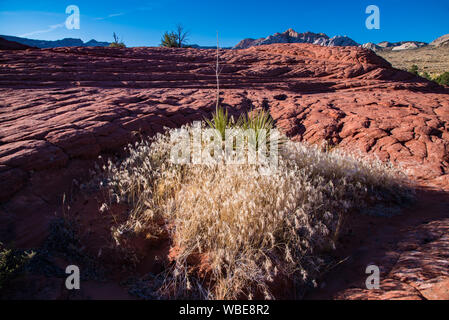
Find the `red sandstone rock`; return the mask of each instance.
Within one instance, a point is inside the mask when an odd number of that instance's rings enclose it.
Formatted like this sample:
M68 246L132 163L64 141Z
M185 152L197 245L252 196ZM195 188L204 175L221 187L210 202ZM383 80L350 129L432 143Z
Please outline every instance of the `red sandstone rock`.
M374 290L369 290L365 288L359 288L349 289L339 293L335 298L340 299L388 300L394 299L409 300L421 299L438 300L447 300L449 296L449 219L424 224L411 230L403 241L398 244L397 250L401 252L394 265L388 273L382 277L383 279L380 283L380 289Z

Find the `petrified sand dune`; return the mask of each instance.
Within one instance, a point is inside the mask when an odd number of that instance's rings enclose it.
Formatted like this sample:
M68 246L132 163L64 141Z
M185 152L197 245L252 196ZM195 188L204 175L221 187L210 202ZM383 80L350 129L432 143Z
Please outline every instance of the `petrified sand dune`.
M139 48L121 49L93 47L89 48L75 47L8 53L2 54L2 71L0 77L0 86L18 88L78 86L84 87L165 88L189 88L202 89L215 87L214 50L151 48ZM413 76L404 72L392 71L388 62L368 51L356 48L329 48L305 44L297 45L272 45L236 51L227 50L220 54L224 69L221 74L220 80L224 88L248 89L253 88L275 88L288 90L294 88L296 92L304 92L312 84L317 92L364 86L367 80L410 80ZM328 82L329 79L341 79L337 82Z
M164 127L176 127L208 116L215 107L215 90L214 50L147 48L118 49L90 47L16 51L1 51L0 62L0 199L4 204L0 211L4 223L0 232L12 237L20 233L24 235L19 242L25 245L39 240L42 229L36 225L20 227L20 223L34 216L43 226L60 202L62 193L70 193L73 179L84 177L98 155L118 151L126 144L140 137L162 131ZM370 50L354 47L326 47L304 44L276 44L241 50L222 50L220 58L223 69L220 78L222 103L234 113L253 107L267 108L279 127L293 139L315 143L326 141L344 148L361 151L404 166L414 179L449 190L449 90L405 72L397 70Z
M162 130L163 126L173 127L207 116L213 105L215 81L213 66L215 52L211 50L148 48L117 49L109 48L59 48L57 49L2 52L0 75L0 170L2 185L0 196L4 200L21 188L30 171L66 166L72 158L94 158L104 150L114 151L127 143L136 132L150 135ZM366 152L374 152L382 158L402 163L414 170L414 176L419 178L447 180L448 130L449 105L447 92L409 74L391 68L390 64L369 50L357 48L331 48L302 44L272 45L235 51L224 51L221 56L223 71L220 77L223 103L236 109L261 106L268 107L279 126L291 136L314 143L326 140L344 147L356 147Z

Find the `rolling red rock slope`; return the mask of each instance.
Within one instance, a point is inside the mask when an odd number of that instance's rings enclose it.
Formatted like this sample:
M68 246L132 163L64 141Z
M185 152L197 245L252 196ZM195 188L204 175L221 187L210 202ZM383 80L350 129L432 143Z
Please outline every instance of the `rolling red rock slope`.
M87 178L88 171L99 154L118 152L126 144L146 135L152 135L166 127L176 127L209 116L215 105L215 50L151 48L58 48L42 50L1 51L0 62L0 200L4 202L0 210L0 241L19 237L18 244L26 247L41 241L48 221L61 202L62 193L69 194L74 185ZM369 50L355 47L323 47L305 44L276 44L241 50L224 50L219 54L223 70L220 77L222 103L235 114L253 107L268 109L279 127L293 139L315 143L325 141L343 148L362 151L403 166L418 183L449 190L449 90L405 72L393 69L390 64ZM26 221L40 221L31 225ZM438 275L446 280L448 275Z

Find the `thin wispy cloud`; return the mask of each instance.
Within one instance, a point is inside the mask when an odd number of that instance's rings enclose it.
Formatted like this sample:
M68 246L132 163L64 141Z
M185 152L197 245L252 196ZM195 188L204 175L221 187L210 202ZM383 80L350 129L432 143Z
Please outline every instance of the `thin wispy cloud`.
M115 13L107 15L109 16L103 17L95 18L95 20L106 20L104 19L120 16L127 14L123 12L120 13Z
M104 17L93 18L95 19L93 20L104 20L109 18L121 16L129 14L135 12L144 11L148 11L152 10L152 7L139 7L139 8L127 12L113 13L108 15Z
M114 13L116 14L111 14L107 17L114 17L123 15L126 13Z
M20 37L27 37L32 36L38 34L47 33L56 30L56 29L64 27L65 23L59 23L61 24L50 25L47 29L39 30L34 31L20 35Z

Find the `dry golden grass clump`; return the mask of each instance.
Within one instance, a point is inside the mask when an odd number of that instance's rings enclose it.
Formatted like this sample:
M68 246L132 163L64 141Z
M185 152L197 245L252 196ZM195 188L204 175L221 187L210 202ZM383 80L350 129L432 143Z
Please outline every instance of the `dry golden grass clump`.
M148 237L159 237L161 219L171 229L172 246L177 252L172 265L166 272L166 281L159 291L162 297L181 298L230 299L260 297L269 299L274 297L271 287L275 279L288 279L297 285L311 283L323 264L321 253L334 249L343 215L381 201L394 206L409 198L410 193L403 174L392 166L376 160L364 160L339 150L323 151L319 146L311 146L287 140L280 146L278 170L270 175L261 174L258 165L250 164L234 165L216 164L212 165L174 164L170 163L170 132L156 136L152 141L141 142L130 147L130 156L118 164L110 162L106 169L107 183L112 199L128 203L131 209L127 221L114 228L114 235L118 244L125 233L144 234ZM198 266L192 265L192 257L202 257L205 273L198 272ZM186 125L185 130L190 132L192 128Z

